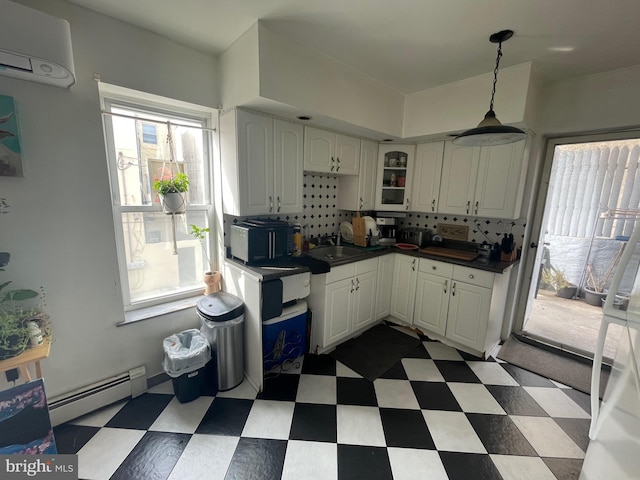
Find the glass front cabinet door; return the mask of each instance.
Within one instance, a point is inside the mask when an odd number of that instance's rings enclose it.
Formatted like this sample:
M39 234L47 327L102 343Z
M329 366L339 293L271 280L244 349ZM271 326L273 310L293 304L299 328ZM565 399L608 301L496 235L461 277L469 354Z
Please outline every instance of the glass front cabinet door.
M406 211L410 210L411 181L415 158L415 145L379 144L376 197L376 210L383 211Z

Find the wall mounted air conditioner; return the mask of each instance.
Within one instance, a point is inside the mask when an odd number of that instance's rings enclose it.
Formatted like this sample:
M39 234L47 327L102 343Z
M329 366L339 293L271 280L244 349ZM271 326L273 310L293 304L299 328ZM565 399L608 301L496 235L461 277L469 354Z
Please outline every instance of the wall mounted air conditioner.
M15 3L8 0L0 0L0 75L12 77L67 88L75 82L75 75L70 31L70 27L67 21Z

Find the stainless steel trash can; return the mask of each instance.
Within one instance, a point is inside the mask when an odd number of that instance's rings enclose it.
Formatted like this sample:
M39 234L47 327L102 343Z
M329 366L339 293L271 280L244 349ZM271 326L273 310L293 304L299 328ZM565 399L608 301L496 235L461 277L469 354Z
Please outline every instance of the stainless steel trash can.
M240 298L225 292L218 292L204 297L198 301L196 309L201 321L201 331L210 343L212 354L217 359L217 367L218 389L222 391L232 389L242 382L244 375L244 303Z

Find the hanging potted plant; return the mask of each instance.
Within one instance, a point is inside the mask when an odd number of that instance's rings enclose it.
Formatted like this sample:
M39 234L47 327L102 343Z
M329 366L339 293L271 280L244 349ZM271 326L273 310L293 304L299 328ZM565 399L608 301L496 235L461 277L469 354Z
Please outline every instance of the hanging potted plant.
M197 239L200 241L204 257L206 258L209 269L204 274L204 282L206 286L204 293L206 295L219 292L220 290L221 275L219 271L214 271L210 261L206 244L206 235L210 230L208 227L204 228L200 228L197 226L192 224L190 233Z
M185 213L187 204L186 193L188 192L189 182L188 176L184 173L180 172L167 179L159 179L154 182L153 188L159 195L163 210L166 214L178 214Z

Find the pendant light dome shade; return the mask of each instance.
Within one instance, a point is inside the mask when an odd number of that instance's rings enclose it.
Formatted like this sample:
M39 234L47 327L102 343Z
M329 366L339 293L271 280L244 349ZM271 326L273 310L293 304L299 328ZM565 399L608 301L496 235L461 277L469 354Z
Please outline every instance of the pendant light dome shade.
M488 146L499 145L517 142L526 138L526 133L522 130L518 128L504 125L497 119L493 107L500 59L502 55L501 44L513 36L513 31L509 30L505 30L491 35L490 42L499 44L498 48L491 99L489 109L484 118L477 127L466 131L456 137L453 141L454 144L465 146Z

